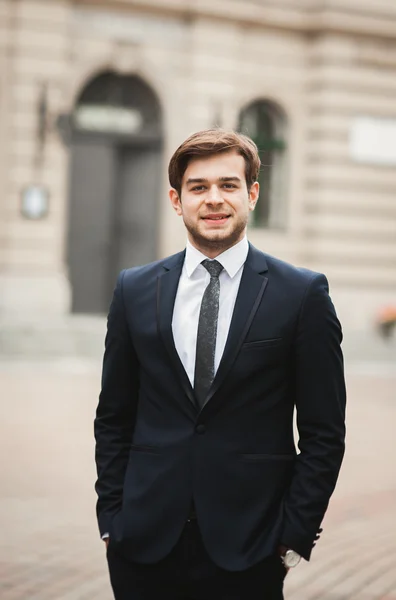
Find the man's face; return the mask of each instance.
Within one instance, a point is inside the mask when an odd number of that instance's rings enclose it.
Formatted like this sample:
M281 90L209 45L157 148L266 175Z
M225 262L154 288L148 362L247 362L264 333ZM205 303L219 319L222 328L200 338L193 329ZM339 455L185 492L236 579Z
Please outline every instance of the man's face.
M183 176L180 199L175 189L170 189L170 198L173 206L178 215L182 216L188 232L188 236L191 243L209 257L213 258L241 240L245 235L249 212L253 210L258 198L259 186L256 181L248 192L245 176L245 159L233 150L191 160Z

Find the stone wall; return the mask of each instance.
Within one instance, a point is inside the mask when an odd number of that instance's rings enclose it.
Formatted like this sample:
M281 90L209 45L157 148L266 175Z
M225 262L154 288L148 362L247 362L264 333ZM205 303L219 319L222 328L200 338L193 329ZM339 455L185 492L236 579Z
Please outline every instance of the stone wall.
M78 94L92 77L106 69L141 75L153 88L161 101L164 119L165 159L160 177L163 185L160 213L160 256L176 251L184 245L185 231L168 206L166 167L172 151L190 132L216 124L235 128L241 107L257 98L268 98L283 107L288 117L288 218L286 231L252 230L249 237L257 246L284 259L327 273L341 317L346 326L360 329L370 327L378 307L394 300L396 284L396 206L393 198L396 186L396 170L391 167L360 164L352 161L349 144L352 119L357 115L396 118L396 6L384 1L357 0L321 2L289 0L216 0L193 3L182 0L124 0L93 1L0 0L0 175L1 179L0 272L0 311L68 311L70 294L66 258L68 179L68 151L55 128L58 115L72 112ZM47 218L37 222L20 217L20 192L28 183L41 183L50 190L50 210ZM47 85L47 128L41 166L37 136L38 120L37 107L43 84Z
M307 151L305 159L304 229L304 248L301 259L315 269L323 270L328 276L336 292L338 304L349 324L358 327L370 322L382 304L395 303L396 273L396 206L394 199L396 188L396 166L365 164L352 160L349 143L352 123L355 116L367 115L379 118L396 118L396 40L349 37L329 32L312 41L310 52L310 65L308 87L308 108L310 116L307 129Z

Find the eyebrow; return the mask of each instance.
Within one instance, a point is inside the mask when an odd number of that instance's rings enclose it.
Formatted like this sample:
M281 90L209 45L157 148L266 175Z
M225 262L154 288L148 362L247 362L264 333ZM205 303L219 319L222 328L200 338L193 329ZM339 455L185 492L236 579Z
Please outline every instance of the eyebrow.
M241 182L240 178L236 176L224 176L218 178L218 181L223 182ZM204 178L189 178L186 182L187 185L191 184L200 183L208 183L208 179Z

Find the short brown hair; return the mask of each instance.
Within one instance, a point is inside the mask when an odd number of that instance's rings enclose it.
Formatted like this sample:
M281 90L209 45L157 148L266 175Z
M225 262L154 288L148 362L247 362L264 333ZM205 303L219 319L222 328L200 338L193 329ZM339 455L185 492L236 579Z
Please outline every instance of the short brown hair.
M170 161L168 171L170 184L181 196L181 186L183 176L191 159L195 157L209 156L215 154L229 151L234 149L239 154L244 157L245 163L245 176L248 190L258 178L261 163L256 144L248 137L240 133L230 130L226 130L219 128L214 128L197 132L193 134L188 138L177 148Z

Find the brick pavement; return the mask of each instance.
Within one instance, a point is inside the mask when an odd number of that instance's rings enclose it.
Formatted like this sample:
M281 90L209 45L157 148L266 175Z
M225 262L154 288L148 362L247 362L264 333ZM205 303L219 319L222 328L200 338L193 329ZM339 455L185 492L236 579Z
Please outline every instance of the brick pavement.
M94 478L92 424L98 390L100 362L55 362L0 363L0 380L2 411L0 426L3 459L2 463L0 501L0 596L1 600L111 600L103 547L98 537L94 513ZM374 370L349 374L348 449L337 489L324 523L324 531L309 564L303 563L286 577L285 592L287 600L396 600L396 474L395 470L396 440L394 429L396 413L396 374Z

